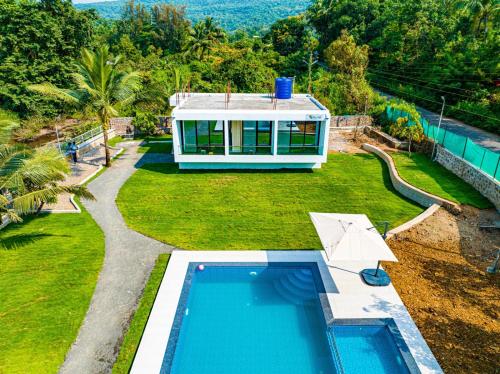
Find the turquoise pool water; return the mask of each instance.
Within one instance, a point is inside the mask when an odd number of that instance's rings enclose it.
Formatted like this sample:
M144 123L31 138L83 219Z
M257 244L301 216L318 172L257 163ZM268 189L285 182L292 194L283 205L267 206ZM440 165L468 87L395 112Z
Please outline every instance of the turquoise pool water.
M348 325L346 326L334 326L333 331L336 345L342 362L343 368L346 373L372 374L373 373L409 373L408 368L399 351L392 335L387 326L382 325L378 326L360 325Z
M162 373L185 374L259 374L263 373L284 374L324 374L369 372L373 374L406 372L399 370L399 366L390 365L393 345L373 331L359 330L352 331L343 326L334 330L326 326L324 314L318 293L324 293L323 285L316 264L303 263L299 264L285 263L259 266L207 265L202 272L192 265L188 273L162 366ZM370 351L379 343L382 350ZM340 365L337 352L342 356ZM360 366L366 371L358 371Z

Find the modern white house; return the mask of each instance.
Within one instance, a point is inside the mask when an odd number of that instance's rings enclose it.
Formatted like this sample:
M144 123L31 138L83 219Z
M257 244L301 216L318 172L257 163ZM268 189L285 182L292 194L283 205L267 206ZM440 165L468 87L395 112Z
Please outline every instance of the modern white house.
M170 105L174 107L172 115L173 148L175 159L181 169L243 169L319 168L327 159L330 113L326 108L310 95L302 94L295 94L286 99L279 99L268 94L185 93L173 95L170 99Z

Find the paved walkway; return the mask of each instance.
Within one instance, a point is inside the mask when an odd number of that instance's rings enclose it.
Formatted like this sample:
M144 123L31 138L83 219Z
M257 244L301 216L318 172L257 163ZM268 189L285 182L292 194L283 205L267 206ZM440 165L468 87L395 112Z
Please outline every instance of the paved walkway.
M105 155L104 148L98 147L84 155L79 159L77 163L70 163L71 172L65 180L60 184L65 185L71 185L80 184L92 175L98 171L101 166L105 163ZM44 207L43 212L78 212L78 210L71 201L72 194L66 193L58 195L58 201L53 204L48 204ZM117 147L110 150L112 158L114 157L118 151Z
M105 233L105 243L106 249L104 262L90 306L77 338L71 348L59 373L109 373L117 355L121 340L136 307L147 280L159 253L170 253L174 248L133 231L127 227L115 203L115 199L121 186L135 171L138 165L150 162L171 162L171 155L148 154L140 155L136 154L137 143L127 143L125 153L116 160L111 168L89 184L88 189L96 196L97 201L84 201L84 205Z

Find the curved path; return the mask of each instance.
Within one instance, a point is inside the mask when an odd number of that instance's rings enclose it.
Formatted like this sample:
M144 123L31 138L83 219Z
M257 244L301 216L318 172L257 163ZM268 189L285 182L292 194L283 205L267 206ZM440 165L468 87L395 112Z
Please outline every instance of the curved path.
M115 203L116 196L123 183L132 175L140 164L151 162L170 162L172 156L165 154L137 154L137 143L124 143L126 148L121 157L115 161L112 167L88 185L89 190L95 195L97 201L85 201L84 205L105 233L105 260L87 314L76 339L67 355L64 363L60 369L60 373L103 373L110 372L126 328L136 308L143 289L159 254L171 252L174 248L133 231L127 227Z

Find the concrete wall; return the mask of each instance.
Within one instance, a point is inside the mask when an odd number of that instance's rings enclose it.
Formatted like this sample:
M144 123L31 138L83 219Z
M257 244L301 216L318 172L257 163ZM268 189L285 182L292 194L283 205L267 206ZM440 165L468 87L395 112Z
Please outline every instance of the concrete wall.
M412 200L425 207L429 207L435 204L442 206L448 210L455 213L461 211L457 204L424 191L408 183L401 178L398 173L393 160L387 153L372 145L366 143L361 147L364 149L375 154L385 161L389 168L389 172L392 183L395 189L404 196L411 200Z
M465 181L470 184L495 205L496 209L500 211L500 183L477 168L465 160L458 157L439 145L437 145L436 157L436 161Z

